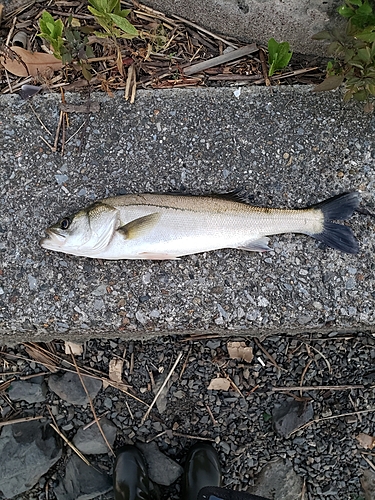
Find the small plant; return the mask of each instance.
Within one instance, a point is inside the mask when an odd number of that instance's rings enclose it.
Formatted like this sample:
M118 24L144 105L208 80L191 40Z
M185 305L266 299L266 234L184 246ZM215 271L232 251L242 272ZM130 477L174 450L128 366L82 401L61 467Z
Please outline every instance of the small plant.
M111 37L115 39L118 38L126 38L130 39L138 36L138 31L126 18L130 12L130 9L121 10L120 4L120 0L88 0L89 2L88 10L93 14L98 24L104 29L105 33L101 32L94 32L99 37Z
M72 17L69 17L66 28L60 19L55 21L50 13L44 11L39 21L40 32L38 35L50 43L54 56L58 59L62 60L63 64L67 64L75 62L80 66L84 77L89 81L92 76L90 72L91 67L88 62L88 57L95 57L91 47L88 43L88 39L77 29L73 28L72 23Z
M68 25L64 32L65 38L65 43L62 49L62 63L67 64L71 63L74 61L78 63L81 68L84 78L89 81L92 78L91 67L88 61L89 58L94 57L94 54L92 49L88 42L88 38L77 29L72 27L72 18L70 17L68 21Z
M266 412L263 412L263 420L266 424L268 422L272 419L272 415Z
M43 11L42 15L39 21L40 32L38 35L50 43L51 47L52 47L54 56L58 59L62 59L62 51L64 43L63 36L64 27L63 22L59 19L55 21L50 13Z
M328 54L334 56L334 60L327 63L327 77L322 83L315 87L315 91L331 90L337 88L344 82L345 88L344 101L346 102L353 98L358 101L366 101L365 111L373 111L373 103L369 101L375 94L375 15L372 7L368 0L345 0L345 4L339 7L338 13L348 20L344 30L335 29L330 32L324 31L317 33L313 38L319 40L325 40L330 42L327 49Z
M268 42L268 62L270 66L268 74L271 76L273 75L275 71L283 69L288 65L292 56L292 51L290 50L290 46L288 42L283 42L279 43L272 37Z

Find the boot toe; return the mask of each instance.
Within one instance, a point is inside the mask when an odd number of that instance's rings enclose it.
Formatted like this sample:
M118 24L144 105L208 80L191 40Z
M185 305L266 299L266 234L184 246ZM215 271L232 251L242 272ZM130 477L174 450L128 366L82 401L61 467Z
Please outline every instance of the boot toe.
M142 454L135 446L128 445L120 449L117 455L114 467L113 478L114 500L151 500L153 497L152 493L153 489L153 485L148 477L147 466Z
M190 448L187 457L182 482L182 500L197 500L198 493L203 487L210 486L221 486L221 469L217 453L211 445L204 443L197 443Z

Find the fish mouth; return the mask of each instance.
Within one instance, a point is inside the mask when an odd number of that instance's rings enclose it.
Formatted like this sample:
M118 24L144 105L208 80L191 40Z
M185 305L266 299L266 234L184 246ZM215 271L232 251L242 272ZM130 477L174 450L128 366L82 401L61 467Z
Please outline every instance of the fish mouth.
M65 238L65 236L59 233L52 228L45 229L46 237L42 238L39 243L44 248L53 250L57 248L55 247L60 247L64 244Z

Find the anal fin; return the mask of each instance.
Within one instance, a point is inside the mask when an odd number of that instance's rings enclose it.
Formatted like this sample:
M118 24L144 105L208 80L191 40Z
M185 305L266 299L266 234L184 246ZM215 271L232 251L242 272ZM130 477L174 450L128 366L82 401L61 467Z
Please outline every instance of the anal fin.
M139 254L137 258L141 259L150 260L180 260L179 257L173 256L175 255L170 255L166 253L157 253L147 252L143 252Z
M248 242L236 248L247 251L260 252L270 251L272 249L268 246L269 238L267 237L261 237L261 238L254 240Z

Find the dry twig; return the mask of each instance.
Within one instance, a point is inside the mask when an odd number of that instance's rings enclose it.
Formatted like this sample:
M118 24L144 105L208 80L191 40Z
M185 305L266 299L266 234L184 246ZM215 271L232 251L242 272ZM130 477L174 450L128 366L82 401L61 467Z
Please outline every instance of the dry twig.
M44 416L37 416L33 417L27 417L21 418L5 421L0 422L0 428L7 425L11 425L30 421L37 420L45 418Z
M368 413L375 412L375 407L365 410L361 410L354 412L348 412L340 414L328 416L326 417L316 418L304 424L293 431L289 434L289 437L294 434L315 423L318 423L323 421L335 419L353 415L364 414Z
M222 64L242 58L242 57L258 51L259 50L256 44L251 44L221 55L185 68L184 67L183 73L188 76Z
M51 418L53 422L49 424L55 431L72 450L88 465L91 466L90 462L88 460L73 443L70 442L58 427L57 423L53 415L49 406L47 404L47 408Z
M183 354L184 353L180 352L176 360L166 378L161 386L157 392L151 404L142 419L141 421L142 425L147 418L152 408L156 402L162 392L164 388L167 384L174 371L180 360Z
M301 391L324 390L344 390L359 389L363 389L365 385L360 384L356 385L328 385L322 386L324 385L318 386L320 385L314 386L302 386L278 387L273 387L271 391L278 392Z

